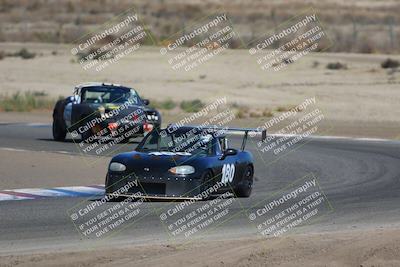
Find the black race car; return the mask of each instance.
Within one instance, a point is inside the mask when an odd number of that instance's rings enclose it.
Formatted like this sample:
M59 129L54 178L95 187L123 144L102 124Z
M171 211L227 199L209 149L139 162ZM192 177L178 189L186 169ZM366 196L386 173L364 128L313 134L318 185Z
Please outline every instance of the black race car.
M127 138L139 136L143 136L153 128L160 128L161 124L161 118L160 113L156 110L148 107L149 100L142 99L134 89L116 84L96 83L89 83L76 86L73 95L57 102L53 112L53 125L52 130L54 139L58 141L64 141L66 137L67 131L71 133L73 137L81 136L83 140L88 140L94 136L106 136L109 134L113 136L123 135Z
M113 157L109 165L105 184L107 197L112 198L130 197L135 196L143 198L206 199L213 195L224 193L230 191L238 197L249 197L252 192L254 168L253 157L251 153L245 150L245 146L249 132L257 132L257 129L228 128L189 126L170 126L161 130L155 129L149 133L145 137L133 152L123 153ZM231 131L241 131L244 135L241 150L230 148L226 134ZM266 132L262 130L262 139L266 138Z

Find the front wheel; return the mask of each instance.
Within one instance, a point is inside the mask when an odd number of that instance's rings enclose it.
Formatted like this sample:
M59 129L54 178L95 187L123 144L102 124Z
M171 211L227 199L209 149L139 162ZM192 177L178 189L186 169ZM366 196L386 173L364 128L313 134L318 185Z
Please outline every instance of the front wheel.
M54 140L59 141L64 141L67 133L65 128L63 127L62 126L60 122L57 119L53 121L52 130Z
M211 171L212 170L208 170L204 172L202 176L202 183L203 183L201 187L202 191L201 193L205 192L206 191L211 187L212 187L213 183L213 175ZM208 192L209 194L204 197L203 200L208 200L210 197L210 193Z
M242 197L246 198L250 196L252 191L253 183L253 173L254 175L253 167L249 165L248 165L245 170L242 181L240 183L235 189L234 191L236 196L238 197Z
M86 130L81 133L81 142L90 143L92 143L92 138L91 138L93 134L92 131L92 129L91 128Z

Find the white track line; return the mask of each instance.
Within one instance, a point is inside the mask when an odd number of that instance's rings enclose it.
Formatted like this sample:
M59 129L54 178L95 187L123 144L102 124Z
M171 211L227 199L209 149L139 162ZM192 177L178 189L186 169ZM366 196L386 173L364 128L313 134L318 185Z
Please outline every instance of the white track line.
M82 156L81 154L77 152L61 151L52 151L38 150L34 150L22 149L6 147L0 147L0 150L8 151L19 152L32 152L49 153L65 154L70 155L77 155ZM95 155L83 155L85 156L94 157L98 157Z
M44 198L74 197L82 197L103 196L105 192L104 185L95 185L93 186L76 186L66 187L44 188L32 188L18 189L4 190L0 190L0 201L15 200L37 199Z

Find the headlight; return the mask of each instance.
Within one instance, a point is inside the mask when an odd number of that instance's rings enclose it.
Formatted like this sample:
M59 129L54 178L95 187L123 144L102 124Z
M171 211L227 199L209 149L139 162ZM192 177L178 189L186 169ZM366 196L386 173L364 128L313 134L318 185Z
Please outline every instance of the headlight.
M158 120L158 116L156 114L152 114L152 115L149 114L146 116L148 120L153 120L157 121Z
M109 167L109 170L112 171L118 172L122 172L126 170L126 166L123 164L116 162L112 162Z
M170 169L169 168L169 172L173 173L174 174L184 175L193 174L195 171L194 167L187 165L184 165L180 166L174 167Z
M98 110L101 116L104 116L105 114L105 107L104 106L100 106L99 105Z

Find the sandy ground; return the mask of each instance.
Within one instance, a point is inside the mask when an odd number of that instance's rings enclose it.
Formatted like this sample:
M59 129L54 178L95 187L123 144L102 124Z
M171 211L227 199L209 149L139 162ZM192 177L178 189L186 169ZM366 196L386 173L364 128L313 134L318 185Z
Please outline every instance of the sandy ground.
M173 71L157 49L146 47L99 73L84 72L79 64L71 62L68 46L25 44L0 44L0 50L14 51L23 46L43 54L32 60L24 60L17 58L6 58L0 61L0 93L32 90L48 92L52 96L69 95L74 85L88 81L114 82L136 87L143 96L158 100L169 98L176 100L200 98L208 102L225 95L229 101L261 108L275 108L282 105L296 105L310 97L316 96L318 105L325 111L327 123L334 123L329 135L363 136L389 138L399 138L400 110L397 105L400 101L400 72L391 73L380 68L380 63L389 56L381 55L332 54L313 54L305 57L285 70L277 73L261 71L246 50L226 51L192 72ZM157 265L168 266L326 266L400 266L400 229L374 229L345 232L293 235L265 240L231 240L192 244L186 247L164 244L117 248L107 248L90 251L80 251L79 247L73 252L51 252L42 254L5 256L0 258L0 266L153 266ZM21 176L26 177L23 187L44 187L103 183L104 177L99 177L99 173L104 173L108 159L104 159L104 164L96 164L90 168L86 165L82 165L79 157L52 153L9 151L2 150L0 154L0 168L3 188L21 188ZM50 122L51 113L37 113L25 114L3 113L0 117L0 122ZM338 61L348 64L349 70L326 70L325 64ZM258 119L236 121L239 126L253 125ZM16 160L25 165L17 171L8 170ZM314 60L320 63L316 68L312 68ZM59 51L57 56L50 55L53 50ZM68 179L59 173L68 173Z
M316 96L318 105L326 112L328 119L339 121L383 122L394 123L400 121L400 110L398 106L400 99L400 72L391 73L381 68L380 64L389 55L374 55L321 53L307 55L280 72L262 71L256 63L256 59L250 56L247 50L228 50L214 57L199 67L191 71L174 71L168 63L168 58L161 55L156 47L143 47L100 72L84 71L78 62L72 63L73 56L69 52L71 47L67 45L27 44L15 44L1 43L0 50L15 51L21 47L25 47L40 54L37 58L30 60L8 57L0 61L0 93L31 90L45 91L54 96L71 94L74 85L89 81L99 81L119 83L134 87L145 97L158 100L169 98L176 100L200 98L207 102L226 95L229 103L238 103L253 107L274 109L279 106L300 104L306 98ZM348 70L327 70L326 63L338 61L347 64ZM52 50L59 53L55 56L51 55ZM317 67L313 67L314 62L320 63ZM391 58L399 59L400 57L391 55Z
M107 167L110 159L105 157L96 158L96 164L87 164L81 163L85 160L80 156L66 155L54 153L27 151L12 151L0 149L0 176L2 179L0 189L39 188L65 186L70 186L104 184ZM15 162L18 162L18 168L12 168L9 166L15 166ZM91 162L89 159L87 162Z
M99 81L119 83L135 87L144 97L162 101L168 98L178 101L199 98L209 103L217 98L226 96L229 104L236 103L260 110L269 109L273 110L281 106L287 107L302 103L306 98L316 97L316 105L325 113L324 123L332 126L328 135L372 137L394 139L400 139L400 110L397 105L400 101L400 71L390 72L381 68L380 64L389 55L374 55L321 53L307 55L280 72L262 71L247 50L229 50L218 55L199 67L189 72L172 70L165 57L161 56L157 48L144 47L100 72L84 71L78 63L72 63L73 56L69 52L70 47L66 45L1 43L0 50L13 51L23 47L38 53L39 57L29 60L8 57L0 61L0 94L31 90L44 91L55 97L61 95L70 95L74 85L89 81ZM0 122L51 122L51 111L16 114L0 113ZM252 127L264 124L268 118L249 118L235 121L231 125ZM339 62L347 64L348 70L329 70L324 67L328 62ZM176 120L182 114L170 114L164 114L164 124ZM57 55L52 55L51 51L58 51ZM320 63L317 67L313 67L314 62ZM390 58L400 58L391 54Z
M71 252L52 252L40 254L11 256L0 257L0 266L107 266L111 265L118 266L364 266L400 266L400 229L375 229L373 230L361 230L344 232L289 235L281 237L264 239L246 239L219 241L211 241L200 243L193 243L184 246L164 244L160 245L125 247Z

